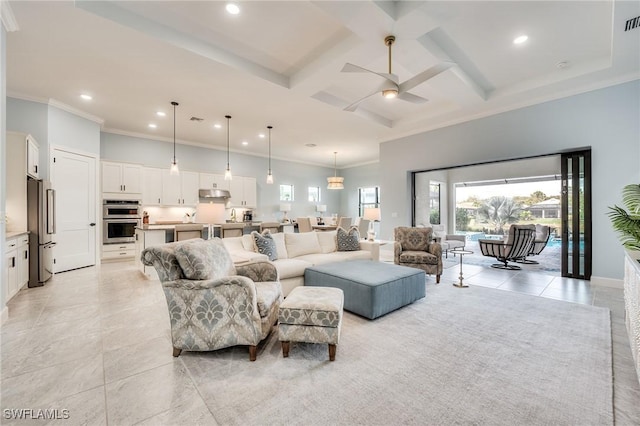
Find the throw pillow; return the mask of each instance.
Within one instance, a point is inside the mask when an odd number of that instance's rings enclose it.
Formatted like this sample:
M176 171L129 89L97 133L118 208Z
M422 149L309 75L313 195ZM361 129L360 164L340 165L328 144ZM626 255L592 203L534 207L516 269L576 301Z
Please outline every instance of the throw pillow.
M255 246L258 253L266 255L270 261L278 260L276 244L271 235L270 231L266 230L263 234L258 233L257 231L253 231L251 234L254 240Z
M317 237L321 248L321 252L325 254L328 253L334 253L337 249L337 242L336 238L337 232L335 231L324 231L322 232L317 232Z
M321 248L317 236L318 232L304 232L302 233L286 233L284 234L287 253L289 258L293 258L309 254L322 253Z
M359 241L360 237L357 227L353 227L347 231L340 227L337 227L337 247L338 251L356 251L360 249Z
M185 241L176 247L175 254L179 264L183 271L184 275L187 279L198 280L216 279L237 274L231 257L223 244L221 239L216 238L212 240L193 239Z

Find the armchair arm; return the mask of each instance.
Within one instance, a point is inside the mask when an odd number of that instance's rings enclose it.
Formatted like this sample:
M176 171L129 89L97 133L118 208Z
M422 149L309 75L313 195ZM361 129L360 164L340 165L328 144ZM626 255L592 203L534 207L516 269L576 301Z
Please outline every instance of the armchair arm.
M396 241L394 243L394 262L395 264L399 264L400 262L400 255L402 252L402 246L400 242Z
M236 270L237 274L242 276L247 277L255 282L278 281L279 279L278 272L274 264L268 261L260 261L242 265L236 265Z
M441 244L437 242L434 242L427 245L427 252L434 255L439 259L441 259L442 255L442 249Z
M255 283L249 278L237 275L233 276L230 276L217 279L203 280L198 280L180 279L172 281L167 281L161 283L164 288L170 289L199 290L204 290L213 289L220 286L227 285L233 285L241 287L245 287L253 289L253 293L255 293Z
M446 234L445 240L455 240L460 241L466 243L466 237L465 235L449 234L447 236Z
M508 246L501 240L497 240L479 239L478 241L482 254L486 256L501 257L505 257L506 250Z

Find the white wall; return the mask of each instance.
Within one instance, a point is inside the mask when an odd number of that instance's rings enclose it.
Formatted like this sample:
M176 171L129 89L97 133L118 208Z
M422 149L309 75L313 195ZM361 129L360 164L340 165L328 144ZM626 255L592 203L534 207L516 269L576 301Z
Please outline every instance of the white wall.
M593 258L593 276L618 279L623 277L623 250L611 227L607 215L607 207L621 201L620 191L624 185L640 181L640 119L640 81L627 83L488 117L380 144L380 182L386 200L382 205L382 235L390 233L394 227L410 224L410 172L505 159L540 155L587 147L592 148Z
M316 215L315 209L316 203L308 202L308 186L317 186L321 188L321 204L327 204L327 214L340 211L340 194L326 189L326 177L333 174L333 169L279 160L272 158L272 172L274 176L274 184L266 185L268 158L232 152L230 156L230 166L234 176L246 176L255 177L257 181L258 208L253 210L255 220L267 221L280 219L283 215L279 210L279 184L294 184L294 199L292 203L292 211L287 214L290 219L300 216ZM137 163L152 167L168 168L173 155L173 143L107 133L103 132L101 136L101 159L107 160ZM226 167L226 151L178 144L176 148L176 155L180 170L223 174Z
M6 223L5 219L6 205L6 182L5 178L6 162L6 32L4 25L0 24L0 171L0 260L3 264L0 268L0 324L4 321L8 313L5 306L6 302L5 298L5 294L7 290L6 273L5 248Z

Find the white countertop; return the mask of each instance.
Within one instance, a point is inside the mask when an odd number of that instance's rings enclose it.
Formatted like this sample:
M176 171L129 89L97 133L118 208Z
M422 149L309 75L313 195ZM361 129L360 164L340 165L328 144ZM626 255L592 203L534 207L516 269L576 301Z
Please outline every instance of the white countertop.
M13 238L19 236L30 233L28 232L30 231L7 231L5 237L7 239Z

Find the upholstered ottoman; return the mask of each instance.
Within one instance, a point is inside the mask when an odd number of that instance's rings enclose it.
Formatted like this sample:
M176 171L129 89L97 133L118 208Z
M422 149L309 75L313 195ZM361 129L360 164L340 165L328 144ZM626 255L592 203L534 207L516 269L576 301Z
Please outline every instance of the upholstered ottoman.
M344 309L370 319L374 319L426 296L426 276L423 270L386 263L364 260L331 263L307 268L305 272L305 286L335 287L344 290Z
M279 308L278 322L278 329L279 339L282 343L283 356L288 358L290 342L299 342L328 344L330 361L335 361L336 346L339 342L343 305L343 291L336 288L314 287L296 287L289 294Z

